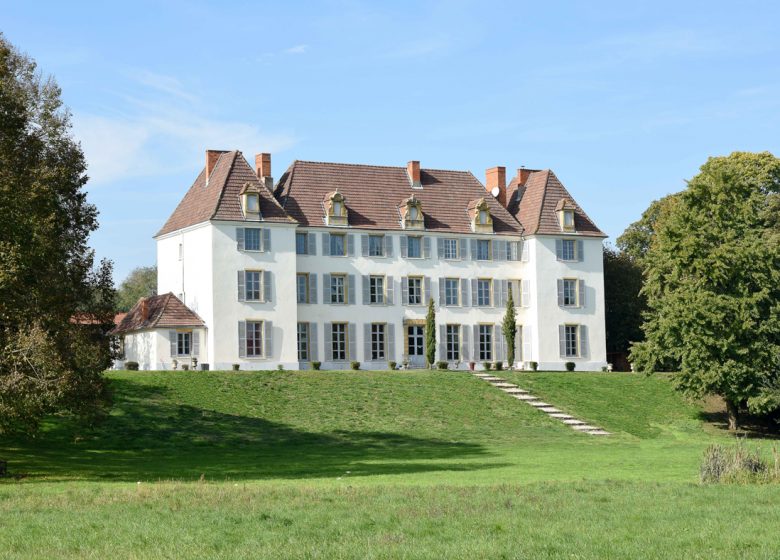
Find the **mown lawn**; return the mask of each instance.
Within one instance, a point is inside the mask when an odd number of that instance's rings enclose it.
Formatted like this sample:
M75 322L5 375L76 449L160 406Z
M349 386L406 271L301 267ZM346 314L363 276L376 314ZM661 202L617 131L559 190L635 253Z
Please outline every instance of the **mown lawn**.
M464 372L111 372L116 404L106 422L90 432L53 419L38 440L0 440L0 457L8 459L11 472L24 478L0 482L0 550L3 558L582 558L777 558L780 544L775 535L780 515L778 486L702 486L697 483L698 463L704 448L712 442L728 442L730 437L702 421L697 407L680 399L665 376L570 373L501 373L555 405L614 432L602 438L579 434Z

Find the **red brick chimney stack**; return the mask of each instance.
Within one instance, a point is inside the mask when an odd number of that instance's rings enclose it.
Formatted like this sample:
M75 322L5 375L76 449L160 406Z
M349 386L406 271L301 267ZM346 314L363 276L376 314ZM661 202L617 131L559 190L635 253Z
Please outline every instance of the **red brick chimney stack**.
M257 177L267 188L272 189L273 187L273 183L271 167L271 153L261 153L255 155L255 164Z
M141 301L141 309L140 307L141 319L142 321L146 321L148 318L149 309L148 308L148 303L147 298L143 298Z
M524 167L520 167L517 171L517 176L519 185L523 186L526 182L533 170L527 169Z
M421 188L421 181L420 162L414 160L408 162L407 166L407 170L409 178L411 183L414 188Z
M502 166L497 166L486 170L486 180L485 187L487 191L491 193L502 206L507 207L507 201L506 174L506 168ZM497 194L494 194L494 190L497 190Z
M206 181L208 182L210 176L219 158L224 152L219 150L206 150Z

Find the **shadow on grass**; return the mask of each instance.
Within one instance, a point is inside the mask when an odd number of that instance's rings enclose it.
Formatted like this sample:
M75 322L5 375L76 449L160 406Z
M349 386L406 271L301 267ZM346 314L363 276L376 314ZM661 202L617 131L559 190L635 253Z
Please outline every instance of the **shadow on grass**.
M754 416L746 414L741 414L739 421L740 427L738 431L734 432L734 435L751 439L780 439L780 433L778 433L778 426L773 420ZM728 416L724 405L724 410L708 410L699 412L698 416L701 421L708 423L720 430L724 432L728 432Z
M164 388L134 383L123 380L113 380L116 401L110 417L96 429L85 431L63 421L53 421L37 439L8 441L0 447L0 455L8 459L10 475L26 473L29 480L70 478L124 481L167 479L195 479L203 475L210 480L284 479L317 477L354 476L440 471L462 471L501 467L502 463L472 461L476 458L490 459L491 455L482 445L421 438L396 433L348 431L313 433L259 418L227 414L171 402L166 396Z

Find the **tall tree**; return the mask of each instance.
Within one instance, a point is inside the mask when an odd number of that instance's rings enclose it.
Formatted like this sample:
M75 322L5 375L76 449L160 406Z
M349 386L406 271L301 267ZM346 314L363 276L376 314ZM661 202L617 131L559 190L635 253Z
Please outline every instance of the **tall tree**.
M515 344L517 333L516 315L512 290L510 284L505 313L502 324L502 331L506 342L507 352L507 357L509 368L513 370L515 358Z
M435 360L436 338L436 318L434 301L431 297L429 300L426 318L425 328L426 350L426 359L428 367L431 368Z
M663 214L673 208L679 195L675 193L654 201L650 205L643 213L639 220L629 225L621 236L617 240L617 246L620 251L634 261L641 264L652 243L655 236L656 223Z
M605 308L606 344L608 353L627 353L632 342L642 341L644 337L641 327L646 306L646 298L641 291L643 286L643 278L642 269L636 260L625 252L606 246L603 253Z
M0 432L35 432L43 415L56 412L92 418L101 411L108 398L101 372L111 363L107 334L112 325L114 298L111 262L103 262L95 269L94 254L87 244L88 235L98 227L96 207L88 203L83 188L87 180L85 162L80 146L70 135L70 116L60 101L60 90L52 79L41 78L33 61L16 50L0 34L0 208L0 347Z
M780 230L777 213L780 203L780 160L769 153L736 153L726 157L710 158L675 201L672 208L662 212L655 224L655 238L643 259L646 272L645 293L648 299L649 310L644 327L646 340L632 347L632 358L640 369L649 372L666 359L679 360L681 372L675 377L676 386L689 396L700 397L708 394L721 395L726 402L730 429L738 429L740 412L753 401L765 408L773 408L773 400L766 397L777 390L780 360Z
M156 266L151 266L147 267L136 267L121 284L117 292L117 310L127 312L137 303L140 298L156 295L157 283L157 270Z

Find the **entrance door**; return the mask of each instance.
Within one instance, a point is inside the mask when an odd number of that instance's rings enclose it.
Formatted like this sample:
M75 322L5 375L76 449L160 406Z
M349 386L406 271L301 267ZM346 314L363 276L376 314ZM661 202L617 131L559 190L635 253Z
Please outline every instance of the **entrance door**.
M424 327L421 325L409 325L407 328L407 347L410 365L414 367L423 367L427 364L425 363L424 340Z

